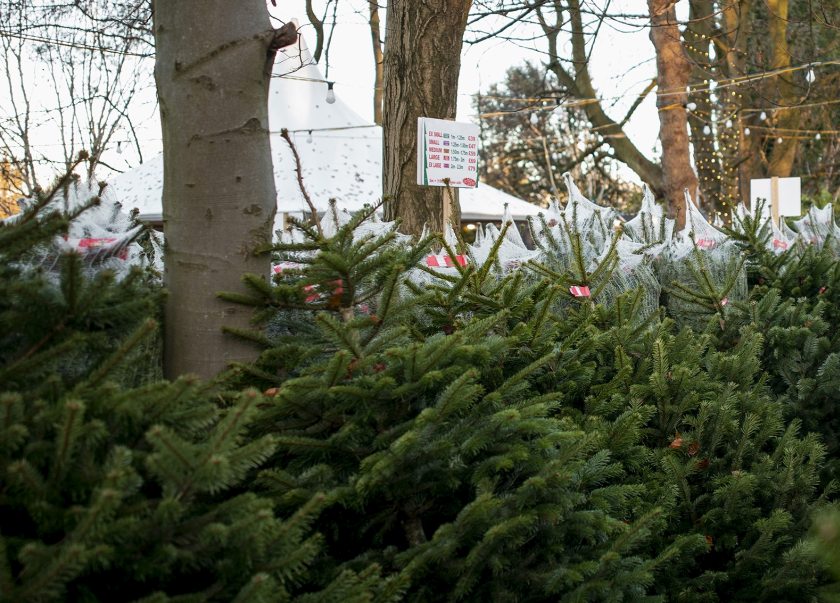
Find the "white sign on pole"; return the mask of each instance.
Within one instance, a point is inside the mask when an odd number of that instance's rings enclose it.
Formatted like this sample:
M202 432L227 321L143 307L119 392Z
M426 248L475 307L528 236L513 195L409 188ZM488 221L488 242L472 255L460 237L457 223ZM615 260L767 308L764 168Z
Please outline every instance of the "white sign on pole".
M778 216L801 216L801 179L798 177L776 178L778 188L776 197L778 205L778 211L773 213ZM750 184L750 202L751 211L755 214L758 199L764 199L764 211L770 213L772 208L774 194L772 177L763 179L751 179Z
M452 121L422 117L418 119L417 184L423 186L445 186L448 178L449 185L454 188L473 188L478 186L478 148L479 126L474 124L460 123Z

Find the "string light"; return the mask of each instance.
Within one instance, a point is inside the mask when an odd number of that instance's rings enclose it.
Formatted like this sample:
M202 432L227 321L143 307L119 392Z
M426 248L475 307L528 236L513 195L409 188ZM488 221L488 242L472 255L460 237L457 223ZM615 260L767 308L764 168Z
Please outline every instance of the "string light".
M688 110L693 112L696 111L697 107L697 104L694 102L689 102L687 105Z
M703 129L704 136L705 135L710 135L712 131L709 125L705 125Z
M731 128L733 124L732 120L731 119L727 119L729 120L726 120L725 125L727 128Z
M767 113L764 111L762 111L759 116L759 119L762 121L766 121L767 119Z
M334 86L334 82L329 81L327 82L328 88L326 96L326 101L328 104L332 104L336 102L336 98L335 93L333 88Z
M783 143L783 139L782 137L778 137L776 140L776 141L778 144L782 144Z
M821 135L818 131L815 136L815 140L819 141L821 139Z
M309 130L308 133L306 140L307 143L312 143L313 141L312 130Z
M751 132L750 128L748 127L747 126L744 130L744 134L747 136L749 136Z
M806 80L809 84L813 84L816 78L815 73L813 69L809 69L806 73Z
M121 141L119 141L117 142L116 153L118 154L122 154L122 145Z

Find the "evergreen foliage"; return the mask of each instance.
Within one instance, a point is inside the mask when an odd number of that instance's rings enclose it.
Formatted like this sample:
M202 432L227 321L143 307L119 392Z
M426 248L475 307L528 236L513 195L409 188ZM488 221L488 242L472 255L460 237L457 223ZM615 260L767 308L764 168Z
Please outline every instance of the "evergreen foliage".
M0 586L0 600L7 601L378 601L394 600L401 586L397 581L382 581L375 566L322 579L323 592L307 588L307 569L318 558L321 538L310 529L328 498L315 492L283 517L276 514L273 502L249 486L251 473L277 449L276 437L248 435L264 398L255 390L226 393L215 384L204 384L188 377L172 383L142 379L130 368L142 358L143 342L157 331L155 316L161 292L139 271L117 283L108 271L87 277L75 252L61 256L54 272L29 267L26 260L37 246L50 246L52 238L63 233L73 216L51 209L52 193L43 193L25 214L0 226Z
M256 336L268 347L256 367L243 367L243 378L274 394L258 424L257 435L275 435L279 450L260 480L282 508L293 509L318 491L328 492L328 508L320 519L329 558L321 566L326 575L374 561L409 582L406 600L554 600L793 601L813 597L826 578L809 547L802 545L813 509L823 504L835 487L820 480L826 457L825 445L788 418L784 399L777 397L761 364L769 350L761 329L745 326L739 310L708 308L709 332L697 334L662 317L662 312L645 313L642 292L631 291L606 306L570 296L567 286L574 278L597 289L616 268L614 246L593 264L584 256L580 239L571 238L571 261L553 266L544 262L504 275L492 267L501 237L486 263L463 266L417 286L404 267L414 266L427 241L413 248L392 244L393 232L354 237L355 222L328 240L311 231L306 244L279 249L307 265L299 272L284 272L275 288L251 278L254 294L247 302L266 307L275 324L292 316L299 326ZM697 263L698 281L709 277L706 265ZM714 285L699 295L721 295ZM723 286L739 277L726 272ZM314 300L313 286L327 292ZM684 301L704 305L705 297ZM730 268L742 274L740 260Z

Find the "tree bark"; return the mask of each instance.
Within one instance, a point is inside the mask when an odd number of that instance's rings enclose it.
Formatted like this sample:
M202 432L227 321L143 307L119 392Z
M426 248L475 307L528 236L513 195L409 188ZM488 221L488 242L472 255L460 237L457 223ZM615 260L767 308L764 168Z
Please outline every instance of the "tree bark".
M686 210L683 190L688 189L695 197L697 192L697 178L691 166L686 111L687 95L686 90L691 74L691 66L683 48L673 0L648 0L651 25L650 37L656 51L658 91L657 101L660 123L660 140L662 147L662 163L664 191L671 215L676 219L678 228L684 227Z
M705 134L704 130L712 113L713 107L709 85L713 63L710 53L710 49L715 28L715 4L708 0L689 0L689 20L683 33L684 46L689 57L694 64L689 99L696 104L696 109L687 113L690 127L690 138L693 148L699 186L702 197L702 204L705 209L713 211L719 206L720 192L720 162L718 161L713 133Z
M269 144L267 101L270 70L276 49L297 39L293 25L274 32L263 0L156 0L154 14L156 57L155 73L162 125L164 160L163 217L166 240L165 281L168 292L165 314L165 373L170 379L189 372L209 379L233 361L246 361L256 356L256 349L235 337L224 334L221 327L248 328L251 313L244 307L218 299L219 291L242 291L241 276L246 272L269 275L270 259L266 254L255 255L254 247L269 240L277 203Z
M737 87L724 90L720 97L728 102L725 109L727 115L737 114L733 121L737 120L737 128L729 133L729 140L724 140L721 145L724 158L724 167L722 174L721 198L723 203L735 203L740 200L746 203L749 198L750 179L760 152L760 135L747 137L743 131L749 124L739 110L745 104L740 98L740 92ZM752 11L752 0L727 0L721 3L721 17L724 33L720 36L722 53L725 60L721 62L723 77L734 78L747 74L747 46L751 36Z
M381 36L379 8L378 0L368 0L369 8L369 24L375 68L374 97L373 101L374 105L374 123L378 125L383 125L383 96L384 74L384 63Z
M383 135L383 176L386 220L401 219L403 232L420 235L425 224L434 231L442 232L444 225L444 187L421 187L416 184L417 121L419 117L454 119L456 112L461 48L471 0L392 0L387 6L384 64ZM458 213L453 211L453 220L457 226L460 220ZM457 191L454 205L457 210Z
M787 34L789 6L788 0L766 0L767 3L772 63L771 68L775 70L788 68L791 64L791 57L786 36ZM796 86L793 80L793 73L784 73L774 78L779 94L779 104L782 108L776 110L774 117L775 126L784 132L799 127L799 110L794 106L798 100ZM769 177L789 177L792 171L798 147L797 137L788 135L780 143L774 142L769 158Z

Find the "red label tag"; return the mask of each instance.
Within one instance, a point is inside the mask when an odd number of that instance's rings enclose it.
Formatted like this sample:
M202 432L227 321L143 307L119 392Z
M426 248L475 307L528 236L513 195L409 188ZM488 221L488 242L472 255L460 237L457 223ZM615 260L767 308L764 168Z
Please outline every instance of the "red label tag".
M726 306L728 303L728 298L723 298L720 303L721 303L721 306Z
M775 249L779 249L786 250L788 247L788 243L780 240L778 239L774 239L773 242L773 248Z
M467 259L465 255L457 255L453 257L448 255L437 254L439 255L428 255L426 258L426 265L430 267L454 267L456 262L460 266L466 266L467 262Z
M294 262L283 261L276 264L273 264L272 269L274 274L279 274L286 270L292 270L299 269L303 268L303 264L298 263Z
M96 249L113 243L117 241L117 238L80 238L76 243L76 247L80 250L87 252L96 250ZM128 260L128 250L124 247L117 252L116 257L117 257L123 260ZM72 243L73 239L66 239Z
M588 286L571 286L569 289L570 293L575 297L590 297L591 294Z
M710 249L715 247L715 242L710 239L701 238L696 241L697 247L704 249Z

